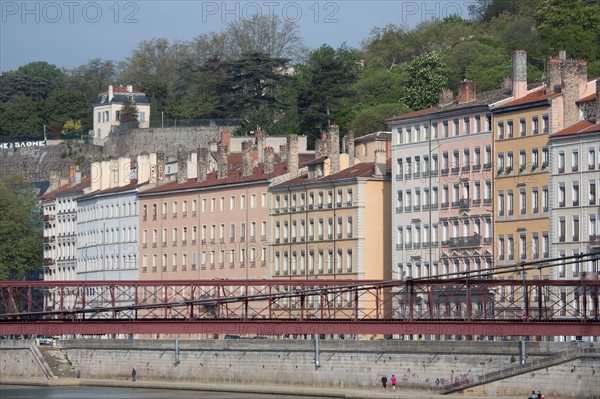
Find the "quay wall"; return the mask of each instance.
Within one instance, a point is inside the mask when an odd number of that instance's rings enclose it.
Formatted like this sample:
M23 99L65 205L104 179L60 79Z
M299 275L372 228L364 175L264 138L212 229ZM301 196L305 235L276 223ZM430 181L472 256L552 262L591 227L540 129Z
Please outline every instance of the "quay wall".
M159 380L223 384L281 384L287 386L296 384L304 387L366 388L378 386L381 376L396 374L399 388L417 389L440 393L443 386L466 380L476 380L479 375L505 369L519 364L519 342L389 341L322 340L320 345L319 368L315 364L314 342L309 340L180 340L178 354L174 340L61 340L57 346L84 378L126 380L130 378L132 368L136 368L138 380ZM463 393L489 397L519 396L533 389L545 391L552 398L600 398L598 379L600 375L600 355L585 357L518 376L467 389ZM3 375L12 376L39 375L25 345L18 354L17 348L6 348L2 341L0 359ZM527 361L539 359L582 346L600 348L598 343L527 342Z

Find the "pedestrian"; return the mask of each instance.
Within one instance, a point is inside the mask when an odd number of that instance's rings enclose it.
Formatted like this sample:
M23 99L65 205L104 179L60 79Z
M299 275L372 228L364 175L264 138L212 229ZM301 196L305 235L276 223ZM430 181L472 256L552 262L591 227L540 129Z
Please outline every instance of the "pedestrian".
M386 390L387 386L387 377L385 375L381 378L382 386L383 384L383 389Z
M529 397L527 398L530 399L538 399L538 395L536 394L534 390L533 389Z
M540 397L537 399L546 399L546 396L545 395L538 392L539 394L538 396Z
M392 375L391 379L391 383L394 391L396 390L396 384L397 380L395 376L396 375Z
M134 382L136 381L136 377L137 373L135 369L136 368L133 368L131 373L132 377L132 381Z

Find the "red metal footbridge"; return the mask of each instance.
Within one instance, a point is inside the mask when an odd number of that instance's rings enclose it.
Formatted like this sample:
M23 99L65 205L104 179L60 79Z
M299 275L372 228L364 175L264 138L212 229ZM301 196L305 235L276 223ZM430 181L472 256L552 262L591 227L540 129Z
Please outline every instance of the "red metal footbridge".
M298 334L390 334L493 336L600 336L600 277L598 272L581 272L578 279L561 280L515 278L525 273L540 273L552 264L529 263L517 265L487 273L476 271L464 275L396 281L299 279L252 280L90 281L0 282L0 334L39 335L88 334L250 334L265 335Z

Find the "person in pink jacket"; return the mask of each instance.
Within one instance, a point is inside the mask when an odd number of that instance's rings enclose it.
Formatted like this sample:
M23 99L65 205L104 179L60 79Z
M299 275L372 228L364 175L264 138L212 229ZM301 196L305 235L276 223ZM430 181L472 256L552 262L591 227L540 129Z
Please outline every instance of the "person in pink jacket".
M394 392L396 388L396 384L397 380L395 376L396 375L392 375L391 380L391 382Z

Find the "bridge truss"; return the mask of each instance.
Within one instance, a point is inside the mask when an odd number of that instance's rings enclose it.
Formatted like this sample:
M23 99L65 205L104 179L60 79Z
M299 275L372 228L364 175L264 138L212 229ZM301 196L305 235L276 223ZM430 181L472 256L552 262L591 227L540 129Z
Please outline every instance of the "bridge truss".
M417 279L408 281L298 280L226 280L7 282L0 282L0 334L27 334L50 335L75 334L247 334L270 335L293 334L395 334L496 336L600 336L600 280L595 273L594 278L573 280L556 280L492 279L488 276L444 279Z

